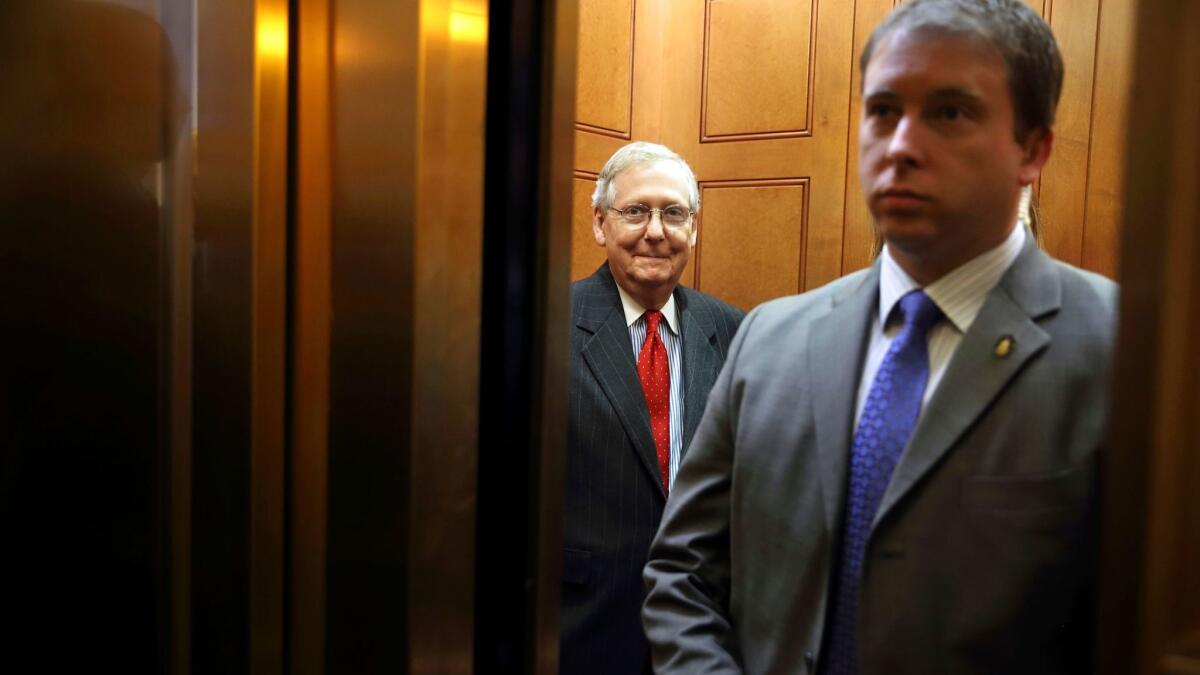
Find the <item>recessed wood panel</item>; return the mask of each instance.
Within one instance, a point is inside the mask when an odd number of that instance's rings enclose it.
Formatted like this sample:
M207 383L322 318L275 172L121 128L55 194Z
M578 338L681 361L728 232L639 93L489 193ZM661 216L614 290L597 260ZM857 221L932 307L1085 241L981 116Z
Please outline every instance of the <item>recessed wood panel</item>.
M898 2L894 0L857 0L853 3L807 0L643 0L637 1L631 137L667 144L686 158L708 190L737 181L762 181L791 176L807 176L808 223L801 266L801 289L812 288L873 262L874 228L862 198L857 169L860 72L857 66L859 53L871 32ZM1121 202L1123 136L1115 112L1127 96L1128 86L1119 76L1120 62L1131 53L1129 8L1091 0L1023 0L1052 23L1059 38L1067 73L1056 131L1059 142L1040 188L1046 247L1059 256L1110 276L1115 270L1116 222ZM577 134L576 169L593 173L624 140L591 132L581 125ZM684 272L682 283L697 284L719 295L724 293L707 274L703 250ZM577 247L573 262L592 249L598 262L603 253L589 240ZM748 222L747 228L758 234L761 226Z
M576 172L573 184L572 248L571 281L590 276L606 258L605 249L597 244L593 234L591 196L595 186L596 177L580 172Z
M634 0L579 0L578 65L576 124L578 129L629 139L631 127L632 87L634 44Z
M1133 64L1132 49L1135 7L1133 3L1109 2L1101 4L1096 64L1091 149L1089 164L1087 200L1084 225L1082 267L1116 279L1118 273L1119 223L1124 201L1124 161L1129 89Z
M1077 265L1081 264L1091 135L1094 73L1099 7L1097 3L1072 3L1062 2L1049 8L1049 20L1059 46L1065 65L1062 93L1054 125L1055 143L1052 156L1043 171L1039 195L1041 204L1043 241L1048 252L1058 259Z
M802 288L804 251L809 182L806 178L773 181L746 181L702 184L702 218L700 224L700 240L693 261L697 287L743 309L749 309L767 300L799 292Z
M754 2L727 0L709 0L706 14L702 121L702 141L733 140L757 136L808 135L811 131L812 53L814 30L813 2L797 0L761 0Z

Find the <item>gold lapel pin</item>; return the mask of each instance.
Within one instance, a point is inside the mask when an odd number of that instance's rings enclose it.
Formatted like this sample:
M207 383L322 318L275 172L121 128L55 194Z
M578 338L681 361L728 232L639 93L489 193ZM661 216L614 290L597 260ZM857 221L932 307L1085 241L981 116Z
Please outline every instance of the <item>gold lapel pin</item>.
M1006 358L1011 353L1015 340L1011 335L1005 335L998 340L995 345L994 352L995 356L1002 358Z

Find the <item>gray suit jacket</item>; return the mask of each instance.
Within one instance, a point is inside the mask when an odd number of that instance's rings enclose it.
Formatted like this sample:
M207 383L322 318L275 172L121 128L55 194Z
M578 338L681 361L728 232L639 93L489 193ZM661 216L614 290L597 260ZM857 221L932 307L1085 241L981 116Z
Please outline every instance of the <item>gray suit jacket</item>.
M868 542L858 624L862 675L916 673L1065 673L1088 668L1097 496L1095 463L1104 439L1117 287L1106 279L1052 260L1030 243L990 293L918 422L884 496ZM673 492L644 574L648 589L643 618L659 673L815 673L843 507L855 400L872 312L878 312L878 264L808 293L771 302L755 309L741 326ZM1012 352L999 357L995 345L1004 335L1013 338Z
M562 674L638 674L649 666L649 648L641 629L640 611L644 593L641 576L651 541L657 529L665 501L647 407L636 370L636 364L619 294L606 263L596 273L571 285L572 318L568 433L564 509L564 561L562 595L560 664ZM706 399L744 313L712 297L682 286L674 290L681 328L684 382L683 446L685 452L700 420Z

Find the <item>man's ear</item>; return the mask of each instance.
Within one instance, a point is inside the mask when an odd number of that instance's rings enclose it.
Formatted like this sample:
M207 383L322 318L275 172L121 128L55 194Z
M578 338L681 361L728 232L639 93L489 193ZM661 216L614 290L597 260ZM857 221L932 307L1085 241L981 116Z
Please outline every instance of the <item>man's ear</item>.
M593 207L593 232L596 243L602 247L606 245L606 237L603 226L603 220L604 210Z
M1034 183L1040 175L1042 169L1049 159L1052 151L1054 139L1053 131L1048 128L1030 131L1025 139L1020 143L1023 153L1021 166L1019 172L1019 182L1022 187Z
M689 237L689 247L694 248L697 242L698 238L698 216L693 216L693 220Z

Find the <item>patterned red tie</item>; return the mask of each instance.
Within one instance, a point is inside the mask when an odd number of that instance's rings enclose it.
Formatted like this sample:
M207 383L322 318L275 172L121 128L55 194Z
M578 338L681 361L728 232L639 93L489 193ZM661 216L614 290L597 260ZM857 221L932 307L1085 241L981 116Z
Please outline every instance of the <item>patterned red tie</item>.
M657 329L663 316L661 312L651 309L644 314L646 326L646 337L639 354L637 368L648 407L652 433L663 483L664 492L669 491L670 433L670 373L666 349Z

